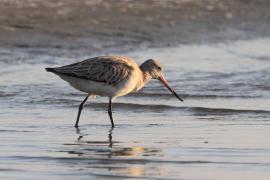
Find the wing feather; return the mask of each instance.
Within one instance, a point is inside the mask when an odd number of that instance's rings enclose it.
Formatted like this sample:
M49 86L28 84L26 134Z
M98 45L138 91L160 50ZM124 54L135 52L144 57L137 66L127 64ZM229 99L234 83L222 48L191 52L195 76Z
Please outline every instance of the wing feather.
M129 77L133 69L132 66L128 65L125 60L121 60L121 57L117 58L113 58L109 56L104 56L102 57L98 57L87 59L81 62L76 63L65 66L54 68L54 72L60 74L62 74L88 80L110 84L117 84Z

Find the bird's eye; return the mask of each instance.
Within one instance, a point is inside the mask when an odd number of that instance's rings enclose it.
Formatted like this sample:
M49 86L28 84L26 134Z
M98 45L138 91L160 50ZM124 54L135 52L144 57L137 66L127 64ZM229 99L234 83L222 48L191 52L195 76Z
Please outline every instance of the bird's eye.
M161 71L163 69L161 67L157 67L157 69Z

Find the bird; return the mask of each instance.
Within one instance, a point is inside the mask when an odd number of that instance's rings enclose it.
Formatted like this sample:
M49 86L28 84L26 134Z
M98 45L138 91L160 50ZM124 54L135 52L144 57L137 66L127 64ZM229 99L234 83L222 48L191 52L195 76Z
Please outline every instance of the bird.
M85 103L90 96L105 96L109 97L108 112L109 117L111 122L111 127L114 128L115 127L112 114L112 101L117 97L126 95L130 93L139 91L143 87L152 79L158 79L178 100L183 101L183 100L169 85L163 74L163 68L161 64L158 60L152 59L148 59L139 66L133 59L125 56L114 56L100 56L91 58L75 63L59 67L51 68L45 68L47 72L51 72L57 75L62 79L70 84L74 88L87 94L86 96L79 106L76 122L74 127L78 128L79 126L80 115Z

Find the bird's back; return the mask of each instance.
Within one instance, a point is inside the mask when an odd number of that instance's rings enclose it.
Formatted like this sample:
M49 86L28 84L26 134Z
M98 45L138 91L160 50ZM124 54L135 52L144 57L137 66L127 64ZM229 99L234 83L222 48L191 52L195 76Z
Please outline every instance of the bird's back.
M133 69L136 68L137 64L131 59L126 57L120 56L99 56L101 57L96 57L87 59L83 61L64 66L55 68L46 68L47 71L52 72L59 75L65 75L78 78L83 79L89 80L97 82L102 82L108 84L116 84L127 78L130 74Z
M135 71L137 73L139 68L135 61L127 57L121 56L101 56L87 59L83 61L68 65L60 67L54 68L46 68L47 71L52 72L58 75L63 79L71 84L75 88L80 90L84 92L91 93L87 91L95 91L96 95L98 92L96 91L115 91L114 94L125 94L129 91L132 91L132 86L134 86L135 80L133 76ZM121 93L116 91L121 91L121 88L126 91ZM127 81L134 81L132 83ZM116 88L109 88L111 87L118 87ZM126 82L129 83L127 86Z

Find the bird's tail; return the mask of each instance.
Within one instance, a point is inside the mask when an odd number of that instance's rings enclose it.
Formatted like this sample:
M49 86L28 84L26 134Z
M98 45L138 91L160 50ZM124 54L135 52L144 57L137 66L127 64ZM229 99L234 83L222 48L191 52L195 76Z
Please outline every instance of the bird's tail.
M54 68L45 68L47 72L53 72L54 73L55 72Z

